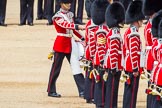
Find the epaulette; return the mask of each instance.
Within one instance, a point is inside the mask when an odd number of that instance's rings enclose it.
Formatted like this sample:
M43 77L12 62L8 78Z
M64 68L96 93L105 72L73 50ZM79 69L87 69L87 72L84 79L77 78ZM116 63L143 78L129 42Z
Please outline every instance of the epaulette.
M112 28L112 36L110 36L111 39L116 38L118 38L121 42L122 39L120 34L119 33L119 29L118 28L114 28L113 30Z
M53 21L56 17L64 17L60 14L61 12L62 11L58 11L52 18Z
M137 32L137 28L135 26L131 26L133 27L130 27L130 30L131 32L128 37L135 36L139 36L141 35Z
M103 25L100 25L98 31L97 29L96 34L101 33L101 32L107 34L109 32L107 31L104 29L103 30Z

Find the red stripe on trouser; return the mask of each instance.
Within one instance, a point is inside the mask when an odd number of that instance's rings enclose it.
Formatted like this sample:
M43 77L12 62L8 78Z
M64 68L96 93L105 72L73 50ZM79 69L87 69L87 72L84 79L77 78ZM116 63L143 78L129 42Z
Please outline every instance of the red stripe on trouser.
M54 66L52 65L53 66L51 71L52 75L51 73L50 78L48 88L48 93L50 89L50 87L54 73L53 69L54 70L56 66L56 63ZM56 52L55 55L57 57L55 57L53 62L55 62L57 59L58 54ZM55 60L55 58L56 58L56 59Z
M105 96L104 91L105 87L104 89L104 83L106 82L102 81L102 106L104 106L104 102Z
M134 81L132 93L131 105L130 108L134 107L133 106L134 97L134 93L136 85L136 77L134 77Z
M112 106L113 102L113 97L114 93L113 95L114 89L114 77L112 75L113 79L111 92L111 97L110 104L110 108L114 107Z

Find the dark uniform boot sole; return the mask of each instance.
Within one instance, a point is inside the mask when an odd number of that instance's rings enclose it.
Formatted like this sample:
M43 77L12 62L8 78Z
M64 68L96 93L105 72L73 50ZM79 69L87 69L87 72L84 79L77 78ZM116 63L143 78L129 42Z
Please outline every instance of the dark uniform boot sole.
M61 98L60 97L62 96L60 94L56 93L48 93L48 96L53 97Z

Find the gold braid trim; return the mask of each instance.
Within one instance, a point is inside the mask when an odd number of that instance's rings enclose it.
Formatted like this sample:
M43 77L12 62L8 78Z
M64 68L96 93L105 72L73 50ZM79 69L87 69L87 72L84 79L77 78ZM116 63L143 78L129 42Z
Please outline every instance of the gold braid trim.
M97 39L97 44L106 44L106 38L101 38L103 37Z

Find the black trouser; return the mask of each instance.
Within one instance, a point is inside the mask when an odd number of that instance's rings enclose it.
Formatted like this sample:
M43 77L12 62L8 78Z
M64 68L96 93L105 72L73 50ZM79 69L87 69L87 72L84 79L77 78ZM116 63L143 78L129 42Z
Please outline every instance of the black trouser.
M102 68L99 68L97 69L100 75L100 81L95 83L94 96L94 101L96 105L96 107L104 107L105 97L105 81L103 79L104 72Z
M0 23L4 23L5 22L6 10L7 0L1 0L0 3Z
M154 96L153 99L153 104L151 108L162 108L162 101L161 101L159 96Z
M26 19L28 23L33 23L33 12L34 0L20 0L20 24L26 24Z
M72 4L71 2L71 7L70 11L74 13L74 20L76 16L75 15L76 10L75 12L76 8L76 0L73 0Z
M78 0L78 5L77 12L77 16L75 15L76 11L76 0L73 0L72 4L71 5L71 10L74 14L74 19L77 19L82 21L83 17L84 1L85 0Z
M64 58L65 56L70 64L70 58L71 54L69 52L69 54L57 52L55 52L54 57L54 62L53 62L50 74L48 86L47 92L49 93L52 92L56 92L56 81L60 73L60 72Z
M93 2L93 0L86 0L85 3L85 9L88 17L90 18L91 16L91 6Z
M124 91L123 100L123 108L136 108L137 94L138 93L139 81L140 76L134 77L133 73L128 72L124 72L129 75L130 79L130 84L125 83Z
M112 74L110 70L109 71L108 78L106 84L106 91L105 100L105 104L104 108L118 108L117 104L118 100L118 94L119 82L121 74L121 71L116 72L114 75Z
M46 18L47 12L47 0L42 0L38 0L37 13L37 18L42 19L42 18ZM42 2L44 1L44 3ZM42 5L44 4L44 6Z
M90 79L89 76L90 78L90 70L91 72L93 68L91 63L90 68L91 69L86 68L88 69L85 69L85 74L86 72L85 77L85 92L84 90L85 96L83 97L87 100L91 100L94 99L94 91L95 79L94 78Z
M153 97L152 95L153 104L151 108L162 108L162 98L160 96L156 95L154 95ZM157 88L156 90L157 90L160 94L161 90ZM161 88L162 88L162 86L160 86L156 85Z
M55 13L59 11L60 7L59 0L55 0Z
M53 11L54 5L54 0L47 0L47 17L48 23L52 23L52 18L54 14L54 9Z

